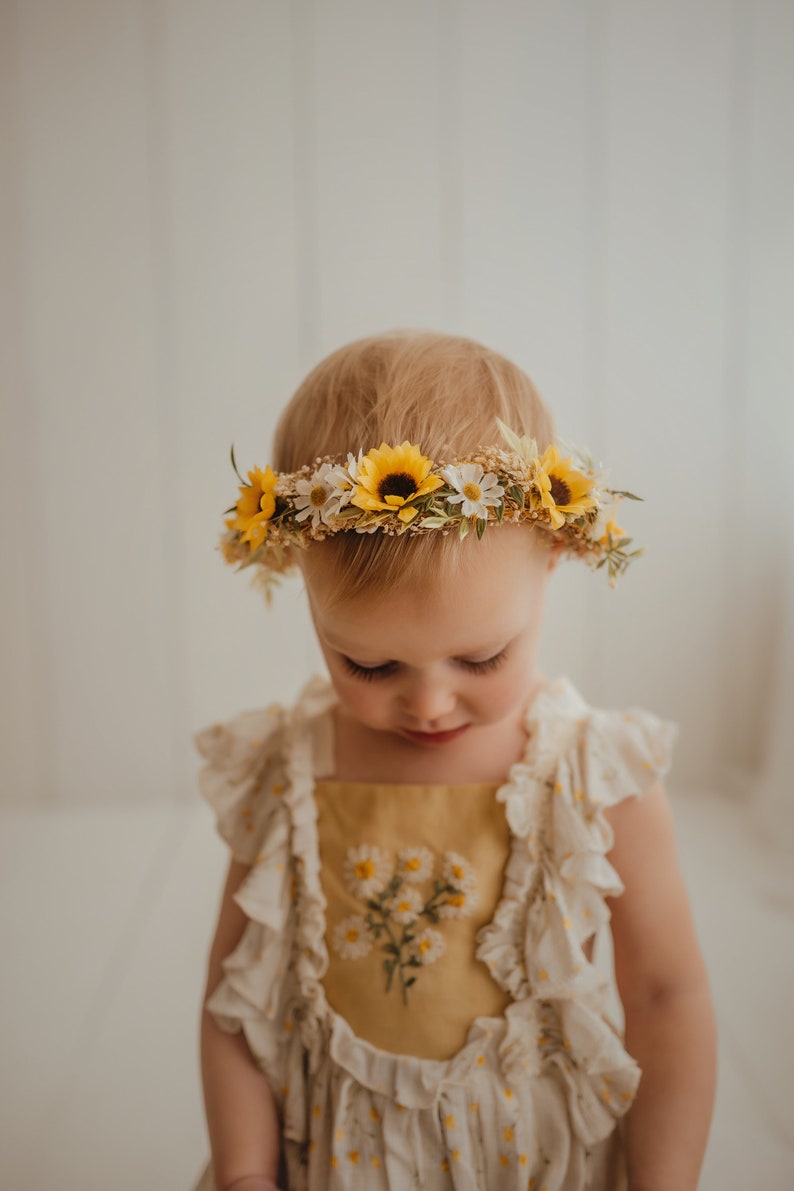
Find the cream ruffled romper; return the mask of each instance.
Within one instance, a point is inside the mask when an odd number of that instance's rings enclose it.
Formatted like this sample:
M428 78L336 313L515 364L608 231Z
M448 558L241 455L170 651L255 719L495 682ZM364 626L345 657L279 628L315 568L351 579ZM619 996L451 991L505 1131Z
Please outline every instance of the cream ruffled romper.
M544 686L526 711L527 750L503 784L411 785L333 781L333 712L336 696L326 680L312 679L293 707L248 711L196 733L196 745L204 760L199 785L235 858L252 866L235 897L249 921L207 1006L223 1030L243 1033L277 1100L289 1191L410 1191L529 1191L618 1191L624 1184L621 1119L633 1101L641 1075L607 1009L613 985L585 955L584 944L610 917L604 898L622 893L622 884L606 857L614 837L602 809L645 791L666 770L678 727L643 710L601 711L589 707L567 677ZM194 1191L214 1188L209 1165Z

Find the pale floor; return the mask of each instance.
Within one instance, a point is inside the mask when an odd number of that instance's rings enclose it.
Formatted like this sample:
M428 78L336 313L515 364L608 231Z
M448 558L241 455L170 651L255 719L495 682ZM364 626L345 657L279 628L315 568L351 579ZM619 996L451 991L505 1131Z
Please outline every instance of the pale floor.
M6 813L0 816L0 1049L0 1187L19 1191L189 1191L207 1155L198 1073L197 1026L205 955L226 863L224 847L214 834L209 809L200 804L191 808L82 809L61 813ZM713 984L720 1031L720 1091L700 1191L790 1191L794 1186L794 875L789 864L760 845L745 812L712 796L673 797L680 851Z

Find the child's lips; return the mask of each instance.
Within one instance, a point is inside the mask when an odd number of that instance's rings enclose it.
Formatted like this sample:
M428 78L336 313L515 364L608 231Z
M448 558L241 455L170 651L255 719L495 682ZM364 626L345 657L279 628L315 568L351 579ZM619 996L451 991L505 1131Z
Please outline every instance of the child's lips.
M405 732L409 738L421 744L440 745L456 739L468 730L471 724L465 724L456 728L444 731L432 732L419 732L406 729Z

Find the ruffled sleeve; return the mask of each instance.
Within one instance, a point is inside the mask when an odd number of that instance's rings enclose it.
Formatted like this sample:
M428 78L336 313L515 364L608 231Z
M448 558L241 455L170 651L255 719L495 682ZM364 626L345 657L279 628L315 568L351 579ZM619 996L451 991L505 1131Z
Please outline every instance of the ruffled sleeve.
M243 712L224 723L216 723L196 733L193 738L196 748L207 763L198 771L199 792L215 813L218 833L229 846L235 859L252 865L257 859L269 819L285 787L284 764L280 745L284 727L284 712L275 704L267 708Z
M223 961L224 977L205 1004L222 1030L232 1033L242 1030L261 1065L271 1073L283 1067L283 1030L279 1027L286 991L284 986L293 938L294 873L290 845L290 826L286 800L288 796L284 742L287 715L278 705L263 709L243 712L227 722L217 723L194 734L197 750L206 762L198 776L199 791L215 813L218 834L226 841L235 859L252 867L233 896L249 920L235 949Z

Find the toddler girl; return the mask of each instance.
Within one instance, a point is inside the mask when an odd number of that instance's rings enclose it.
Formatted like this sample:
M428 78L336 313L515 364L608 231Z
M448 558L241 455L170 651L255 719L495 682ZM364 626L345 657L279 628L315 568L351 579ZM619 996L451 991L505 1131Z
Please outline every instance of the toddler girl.
M708 984L678 864L670 809L662 783L677 728L645 710L594 710L567 677L547 678L535 664L543 611L552 572L565 555L606 569L612 584L636 554L613 512L625 493L606 488L592 464L558 451L550 414L525 373L470 339L402 331L349 344L320 363L304 381L280 418L271 468L250 470L221 541L225 561L249 568L266 590L281 572L299 567L329 677L310 680L294 706L247 711L197 733L202 789L232 853L210 956L201 1031L202 1076L212 1159L198 1186L203 1191L410 1189L472 1191L695 1191L715 1094L715 1029ZM610 930L623 1021L610 1002L613 981L595 963L593 939Z

